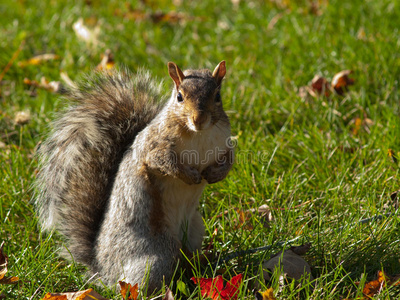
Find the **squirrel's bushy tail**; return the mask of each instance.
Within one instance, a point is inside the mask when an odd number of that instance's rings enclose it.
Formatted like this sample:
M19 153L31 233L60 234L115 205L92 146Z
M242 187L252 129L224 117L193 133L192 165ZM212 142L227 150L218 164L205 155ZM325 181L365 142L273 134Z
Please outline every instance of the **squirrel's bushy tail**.
M72 102L53 124L53 129L49 137L41 145L38 151L40 163L40 169L36 184L35 204L41 225L45 230L56 228L66 239L68 249L77 261L90 265L93 259L93 248L105 211L119 164L125 152L137 135L155 116L161 109L160 99L162 92L161 84L156 85L147 73L140 71L135 75L125 70L120 72L104 73L96 73L79 84L76 89L69 91L66 98Z

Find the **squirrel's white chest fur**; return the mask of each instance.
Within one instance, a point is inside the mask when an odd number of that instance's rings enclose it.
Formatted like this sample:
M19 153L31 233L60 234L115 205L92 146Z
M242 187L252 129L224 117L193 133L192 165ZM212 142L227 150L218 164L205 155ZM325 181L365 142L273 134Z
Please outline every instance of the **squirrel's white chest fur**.
M195 185L188 185L181 180L176 178L169 177L163 182L162 189L163 206L167 224L175 237L184 243L193 250L201 247L204 231L204 226L200 215L197 210L201 194L207 183L203 178L202 183ZM203 132L199 132L188 138L184 137L178 141L176 146L177 156L182 162L196 168L201 172L208 166L216 163L217 159L225 153L230 136L230 129L225 126L214 126Z

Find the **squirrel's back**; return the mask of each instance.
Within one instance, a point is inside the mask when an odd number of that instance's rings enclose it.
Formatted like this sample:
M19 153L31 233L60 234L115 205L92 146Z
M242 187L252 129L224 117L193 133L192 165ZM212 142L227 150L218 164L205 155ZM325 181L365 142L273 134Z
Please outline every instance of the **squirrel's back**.
M126 70L120 72L114 71L110 73L99 72L86 79L75 88L68 92L66 98L71 101L63 115L54 122L51 134L38 150L40 161L40 170L38 175L35 200L40 222L44 229L56 228L66 239L68 249L76 261L91 265L93 260L93 248L112 188L119 164L126 150L132 143L137 135L158 113L162 107L160 101L162 93L161 84L156 84L146 72L140 71L135 75Z

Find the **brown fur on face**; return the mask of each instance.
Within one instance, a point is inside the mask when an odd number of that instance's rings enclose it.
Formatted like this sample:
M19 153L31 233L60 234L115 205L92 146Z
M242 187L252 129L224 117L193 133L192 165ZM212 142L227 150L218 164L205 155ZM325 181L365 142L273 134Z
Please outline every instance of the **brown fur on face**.
M175 81L176 100L171 105L178 124L183 128L189 131L200 131L214 125L218 122L228 124L228 119L223 109L220 93L221 82L225 74L225 62L221 62L216 68L212 74L208 69L196 70L188 70L181 72L178 66L173 63L169 64L170 77ZM181 96L181 101L177 98Z

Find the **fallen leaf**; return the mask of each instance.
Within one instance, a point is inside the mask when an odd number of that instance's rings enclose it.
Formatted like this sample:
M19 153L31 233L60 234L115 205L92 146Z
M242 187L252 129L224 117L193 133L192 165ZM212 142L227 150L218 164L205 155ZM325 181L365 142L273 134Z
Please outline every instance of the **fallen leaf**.
M169 23L179 23L184 21L188 21L194 18L186 15L186 14L179 12L171 11L166 13L162 12L156 12L150 15L150 17L154 23L164 22Z
M358 133L361 127L362 123L362 122L361 118L357 117L358 118L355 118L354 122L354 126L352 132L355 137Z
M44 298L41 299L43 300L110 300L106 298L105 298L92 289L87 289L87 290L75 292L59 293L47 293Z
M295 246L290 248L290 250L292 250L295 254L300 255L305 255L311 247L311 243L308 243L304 244L300 246Z
M0 284L14 284L18 282L19 278L17 277L6 277L5 274L7 273L8 269L8 257L3 251L4 242L3 241L0 247Z
M357 33L357 39L361 40L365 40L363 41L367 40L366 35L366 33L364 27L360 27Z
M334 90L338 95L342 95L348 90L348 86L354 84L354 80L348 76L353 72L350 70L344 70L334 75L331 83L325 78L319 75L315 75L310 84L306 86L303 86L298 89L298 95L305 100L309 95L315 98L319 98L322 94L323 95L328 98ZM371 120L367 120L372 122Z
M24 84L40 88L56 93L58 93L62 92L63 88L62 84L58 81L50 81L50 82L44 77L42 77L40 81L41 82L34 81L36 80L31 80L27 78L24 79Z
M25 111L20 111L16 113L14 119L14 123L18 125L24 125L29 123L31 118L30 113Z
M387 282L389 279L382 270L378 271L377 279L369 282L365 284L363 290L363 294L368 297L372 297L379 293L382 289L382 288L386 286Z
M41 299L43 300L68 300L66 295L56 294L47 293L44 298Z
M165 295L162 299L163 300L174 300L174 297L172 292L168 287Z
M398 160L396 155L394 151L392 149L388 149L388 155L393 161L393 162L397 164Z
M265 228L269 228L269 223L271 223L274 219L271 210L268 205L264 204L258 208L258 213L261 219L262 223Z
M99 24L95 27L93 29L89 29L84 23L83 19L79 18L73 25L73 29L75 32L78 38L88 43L92 43L93 45L97 45L98 43L98 37L100 33L100 26Z
M18 66L21 67L25 67L29 65L38 65L45 61L61 59L59 58L61 57L55 54L48 53L46 54L38 55L33 57L28 60L18 62Z
M138 283L136 283L133 287L130 283L126 283L122 281L119 281L121 288L120 292L123 298L123 299L136 300L138 296ZM126 298L127 294L128 292L128 298Z
M270 288L265 291L261 293L257 292L256 295L256 300L276 300L276 299L273 293L273 288Z
M102 54L102 59L99 65L97 65L96 69L99 70L109 70L113 68L114 68L115 62L113 56L113 55L110 49L107 49L103 55Z
M276 268L279 273L281 269L284 276L292 278L296 280L300 280L304 276L309 276L310 280L313 280L313 277L311 273L311 268L307 262L300 256L290 249L283 252L281 251L274 256L269 260L263 263L264 275L264 279L271 280L268 270L274 274ZM305 249L310 247L306 245L300 246L302 248L294 249L299 253L306 253Z
M341 95L345 94L343 93L348 90L348 86L354 84L355 80L349 77L349 75L353 72L350 70L344 70L334 75L332 80L331 87L335 90L337 94Z
M319 75L315 75L311 82L311 87L312 91L316 93L316 95L311 94L315 97L320 95L324 95L327 97L331 94L329 86L329 82L323 77Z
M223 285L223 279L221 275L214 278L198 278L192 277L191 280L196 284L200 284L201 293L203 297L208 297L214 300L222 299L223 300L233 299L237 299L239 292L239 287L242 281L242 274L239 274L233 277L229 280L224 288Z
M369 282L364 285L363 290L363 295L366 297L362 299L370 299L375 296L378 295L385 286L396 286L400 284L400 275L397 275L392 277L388 275L383 271L379 270L377 274L377 279Z
M126 7L127 12L124 12L119 8L114 11L114 15L121 16L126 19L137 21L150 20L155 23L160 23L160 22L173 24L186 22L188 21L192 21L196 19L201 19L203 18L189 16L181 12L172 11L166 12L159 11L152 13L147 13L143 10L139 9L135 9L127 2Z

